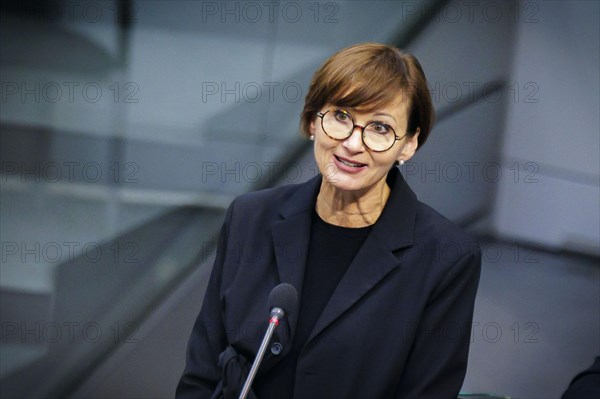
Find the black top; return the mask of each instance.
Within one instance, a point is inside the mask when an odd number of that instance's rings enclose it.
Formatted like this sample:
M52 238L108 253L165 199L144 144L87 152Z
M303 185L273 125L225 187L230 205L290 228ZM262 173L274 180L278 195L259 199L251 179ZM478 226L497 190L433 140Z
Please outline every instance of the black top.
M300 300L298 322L291 350L281 362L266 374L256 378L253 384L253 389L258 399L285 399L293 397L295 376L297 360L314 326L338 284L371 230L372 226L357 228L349 228L330 224L322 220L315 210L313 212L308 255Z

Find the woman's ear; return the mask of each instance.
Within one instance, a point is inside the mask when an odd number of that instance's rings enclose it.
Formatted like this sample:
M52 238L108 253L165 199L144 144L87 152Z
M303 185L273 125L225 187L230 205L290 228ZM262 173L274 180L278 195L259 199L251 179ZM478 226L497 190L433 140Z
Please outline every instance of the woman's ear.
M418 137L420 133L420 128L417 128L416 133L410 137L407 135L404 140L406 140L398 158L399 161L403 161L405 162L412 158L418 147Z
M315 135L316 131L316 128L315 119L313 118L310 123L309 127L309 131L310 135Z

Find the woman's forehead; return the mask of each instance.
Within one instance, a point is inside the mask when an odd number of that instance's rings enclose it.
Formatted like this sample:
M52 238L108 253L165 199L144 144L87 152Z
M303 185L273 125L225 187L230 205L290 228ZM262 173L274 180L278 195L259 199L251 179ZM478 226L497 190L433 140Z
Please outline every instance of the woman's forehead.
M408 112L408 101L399 96L398 98L393 101L371 104L363 104L356 106L346 106L343 104L329 104L333 106L344 110L351 114L387 115L387 114L395 118L405 119L404 118Z

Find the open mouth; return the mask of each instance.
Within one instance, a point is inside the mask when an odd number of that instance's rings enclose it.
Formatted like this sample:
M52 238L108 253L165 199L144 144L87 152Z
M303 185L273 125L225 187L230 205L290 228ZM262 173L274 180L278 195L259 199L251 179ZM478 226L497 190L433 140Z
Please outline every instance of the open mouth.
M334 155L337 160L342 164L350 167L359 168L365 166L366 166L366 164L356 163L350 162L341 158L336 155Z

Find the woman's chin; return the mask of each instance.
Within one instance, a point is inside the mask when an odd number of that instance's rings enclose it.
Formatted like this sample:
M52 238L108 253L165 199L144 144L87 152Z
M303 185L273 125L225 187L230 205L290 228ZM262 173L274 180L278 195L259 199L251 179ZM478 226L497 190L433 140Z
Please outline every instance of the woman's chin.
M348 191L357 191L366 188L367 186L366 182L360 178L348 176L344 176L341 174L336 174L325 179L330 185L339 190Z

